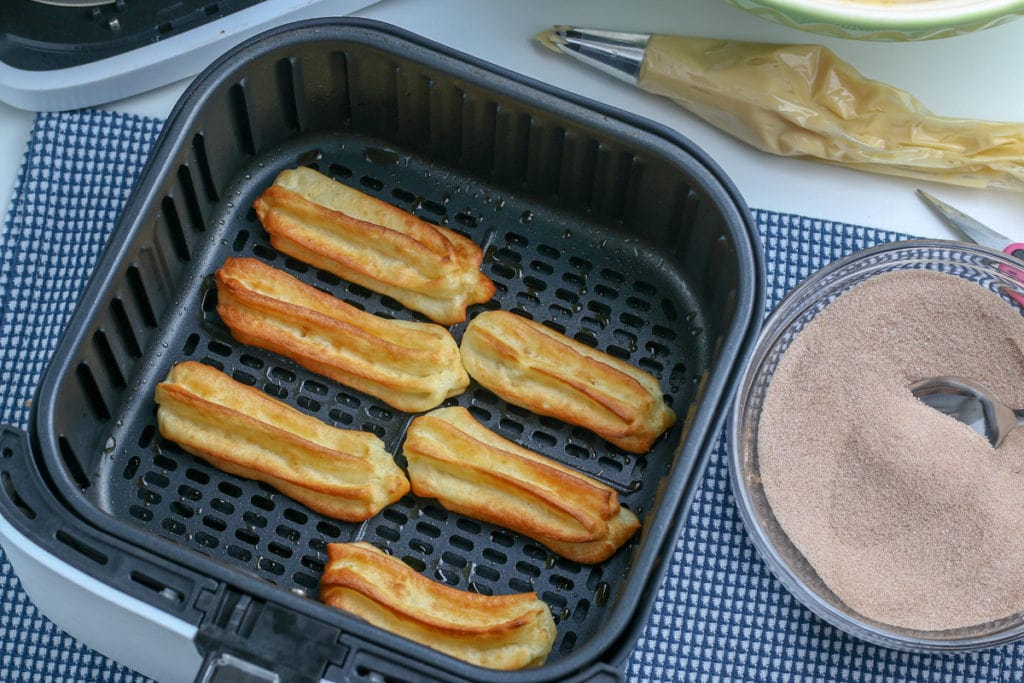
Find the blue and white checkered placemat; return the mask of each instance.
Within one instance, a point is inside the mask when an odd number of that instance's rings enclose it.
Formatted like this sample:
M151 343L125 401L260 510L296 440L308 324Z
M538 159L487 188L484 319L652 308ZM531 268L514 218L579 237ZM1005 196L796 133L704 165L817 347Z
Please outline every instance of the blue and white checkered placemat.
M1024 643L967 655L936 656L902 653L866 644L833 629L800 606L771 576L748 541L731 497L724 446L720 441L703 480L650 619L626 667L630 679L646 681L712 680L725 681L848 681L875 682L930 681L1024 681ZM115 113L91 111L38 116L0 245L0 421L25 428L28 417L28 400L157 135L162 122ZM0 552L0 681L146 681L143 677L119 666L68 636L38 612L24 594L4 555ZM769 309L805 276L829 262L855 250L906 237L898 233L757 210L754 214L766 251Z
M159 132L161 123L104 111L37 116L4 229L0 234L0 422L26 429L30 398L95 263ZM27 598L4 553L0 553L0 681L64 682L111 681L131 683L149 680L100 655L66 634L41 614Z

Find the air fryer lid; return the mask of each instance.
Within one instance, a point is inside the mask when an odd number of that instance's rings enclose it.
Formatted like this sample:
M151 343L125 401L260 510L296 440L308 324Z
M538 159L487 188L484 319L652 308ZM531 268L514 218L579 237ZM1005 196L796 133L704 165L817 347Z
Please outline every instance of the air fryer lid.
M313 599L328 542L366 540L383 547L427 575L461 589L498 594L532 589L551 606L559 629L549 664L532 671L488 674L495 680L547 680L615 661L629 651L664 570L665 554L683 520L762 309L763 273L748 212L727 178L690 142L658 126L505 72L393 28L362 20L311 21L273 31L229 53L195 81L175 108L40 386L33 423L37 456L61 508L105 537L138 549L164 573L197 576L179 601L191 607L203 602L204 624L237 645L239 626L219 623L243 600L337 628L340 653L366 649L400 667L474 678L480 670L377 630ZM434 501L409 496L362 525L323 518L264 485L224 474L157 435L153 389L174 362L198 359L334 425L373 431L397 454L410 417L273 354L235 342L217 316L210 276L227 256L253 255L374 314L417 319L397 303L280 254L273 249L249 206L280 170L307 164L375 196L466 234L485 249L484 271L499 287L495 300L470 312L500 307L539 320L656 375L680 421L645 457L628 454L581 430L509 405L475 384L456 399L492 430L610 484L643 521L643 531L606 563L591 567L568 562L526 538L444 510Z

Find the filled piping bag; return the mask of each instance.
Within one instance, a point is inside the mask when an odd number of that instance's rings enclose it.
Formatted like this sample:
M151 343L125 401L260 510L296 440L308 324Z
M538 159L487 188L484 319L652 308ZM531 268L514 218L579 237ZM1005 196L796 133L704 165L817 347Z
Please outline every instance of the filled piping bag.
M546 46L579 59L653 93L666 96L718 128L762 150L782 156L806 157L867 171L973 187L1024 191L1024 125L935 116L909 93L865 77L822 45L786 45L582 29L559 26L536 36Z

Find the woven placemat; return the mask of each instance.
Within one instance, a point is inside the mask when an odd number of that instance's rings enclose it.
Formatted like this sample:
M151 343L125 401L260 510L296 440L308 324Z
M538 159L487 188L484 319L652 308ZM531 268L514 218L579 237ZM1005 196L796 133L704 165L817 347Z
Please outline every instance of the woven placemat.
M746 536L731 496L724 444L720 439L701 484L648 623L625 669L631 680L815 681L1024 681L1024 644L964 655L920 655L889 650L864 643L834 629L798 604L770 575ZM0 242L0 420L25 429L30 397L159 131L162 122L103 110L38 115ZM0 681L147 681L71 638L37 611L22 591L6 557L0 553ZM805 276L839 257L870 246L908 237L899 233L755 209L753 213L765 248L769 310Z

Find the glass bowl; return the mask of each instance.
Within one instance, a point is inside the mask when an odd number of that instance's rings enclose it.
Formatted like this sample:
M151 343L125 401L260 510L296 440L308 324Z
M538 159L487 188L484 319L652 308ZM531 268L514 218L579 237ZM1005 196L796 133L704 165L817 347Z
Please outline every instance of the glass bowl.
M796 599L828 623L859 638L882 646L911 651L959 651L991 647L1024 637L1024 612L967 628L941 631L910 630L871 620L847 607L825 584L780 527L761 487L757 446L759 422L767 388L783 354L801 330L832 301L856 285L883 273L901 270L925 269L956 275L976 283L1000 295L1005 300L1024 312L1024 271L1020 262L995 250L958 242L921 240L891 243L863 250L835 262L812 274L787 295L766 321L741 380L729 420L728 431L730 477L736 504L753 544L772 573Z
M999 25L1024 14L1024 0L917 0L910 2L894 2L890 0L728 0L732 4L759 16L790 27L834 37L883 41L910 41L950 37Z

